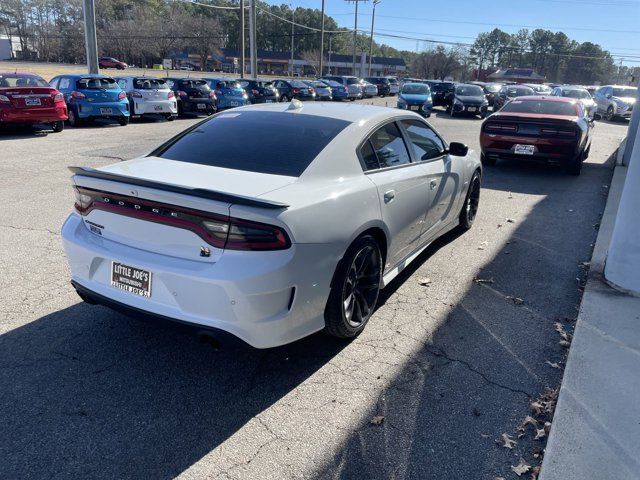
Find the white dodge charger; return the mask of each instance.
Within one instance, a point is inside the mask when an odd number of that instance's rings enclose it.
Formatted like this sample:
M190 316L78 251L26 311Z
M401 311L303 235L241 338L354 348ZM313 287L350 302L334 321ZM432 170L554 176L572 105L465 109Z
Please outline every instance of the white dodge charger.
M288 343L323 329L334 337L351 338L361 333L374 310L380 290L437 238L455 227L470 229L478 209L482 169L478 157L461 143L448 143L419 115L389 108L360 105L299 103L243 107L213 116L179 134L148 155L101 168L71 167L76 198L75 209L61 230L75 288L82 299L139 314L147 314L231 333L256 348L268 348Z

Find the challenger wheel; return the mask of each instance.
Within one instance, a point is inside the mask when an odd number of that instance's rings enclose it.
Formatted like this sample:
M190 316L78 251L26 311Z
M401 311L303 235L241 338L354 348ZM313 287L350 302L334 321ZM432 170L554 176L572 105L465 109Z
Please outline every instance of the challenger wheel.
M479 172L475 172L470 182L470 185L461 211L459 217L459 227L463 230L467 230L471 228L476 217L479 205L481 185Z
M353 338L360 334L373 313L378 297L382 278L383 262L379 245L372 236L366 235L356 240L347 250L336 271L325 310L325 330L328 334L340 338Z
M491 166L495 166L497 162L498 161L494 158L487 157L486 155L482 154L481 155L481 161L482 165Z

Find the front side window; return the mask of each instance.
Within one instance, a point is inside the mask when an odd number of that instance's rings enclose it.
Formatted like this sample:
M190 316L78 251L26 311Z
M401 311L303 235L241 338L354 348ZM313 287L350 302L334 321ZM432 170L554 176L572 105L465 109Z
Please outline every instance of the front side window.
M403 139L399 130L395 123L389 123L378 130L371 136L370 140L373 148L376 154L381 168L393 167L410 163L410 157Z
M411 146L416 157L423 161L441 157L445 151L445 146L443 142L429 126L422 122L415 120L402 120L402 124L407 132Z

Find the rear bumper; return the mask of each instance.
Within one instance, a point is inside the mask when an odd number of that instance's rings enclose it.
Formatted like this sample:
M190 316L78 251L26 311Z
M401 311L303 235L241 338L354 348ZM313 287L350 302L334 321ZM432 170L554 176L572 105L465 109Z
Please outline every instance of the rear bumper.
M67 108L64 104L57 107L35 108L16 109L12 108L0 108L0 123L27 123L31 124L42 123L50 123L67 120L68 116Z
M214 100L208 99L190 99L186 100L181 100L180 103L183 112L198 113L207 113L207 111L211 112L216 110L216 104ZM204 108L200 108L201 105Z
M133 102L133 109L132 114L137 115L149 115L154 114L156 115L177 114L177 104L175 100L164 100L160 101L148 100L137 100Z
M550 139L531 137L524 137L489 135L483 132L480 137L480 141L482 153L489 158L521 160L545 163L565 163L574 161L580 152L580 145L577 139L564 140L562 139ZM519 154L515 153L515 147L517 144L524 145L534 145L535 149L533 155Z
M222 109L231 108L242 106L249 104L249 102L246 98L236 97L225 98L224 96L220 96L217 101L217 105L218 109Z
M295 244L288 250L269 252L225 251L215 263L189 260L145 251L110 240L90 232L83 224L83 218L74 213L69 216L62 228L62 237L70 268L73 282L77 290L89 293L101 303L112 303L149 314L227 332L258 348L268 348L292 342L324 328L324 310L328 296L331 278L339 257L338 248L328 244ZM146 299L110 286L111 261L116 261L152 272L151 297Z
M130 115L129 108L129 104L128 100L121 101L123 102L93 103L86 102L77 103L69 108L75 108L75 109L79 118L83 119L94 118L112 118L127 117ZM107 113L109 108L112 113Z
M254 104L277 103L279 99L275 96L271 96L273 97L253 97L250 101Z

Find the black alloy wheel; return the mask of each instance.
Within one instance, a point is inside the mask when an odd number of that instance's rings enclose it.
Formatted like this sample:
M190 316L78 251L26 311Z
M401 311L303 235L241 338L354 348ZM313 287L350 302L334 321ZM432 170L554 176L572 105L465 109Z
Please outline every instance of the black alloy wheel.
M479 206L481 186L480 174L476 171L472 177L465 201L462 208L459 219L459 225L462 230L469 230L472 226L476 218Z
M376 305L381 285L383 261L379 246L375 239L368 234L356 240L348 250L340 263L336 272L325 311L326 330L330 335L342 338L353 338L361 332L372 315Z
M53 132L58 133L63 131L64 129L64 121L58 121L51 124L51 125Z

